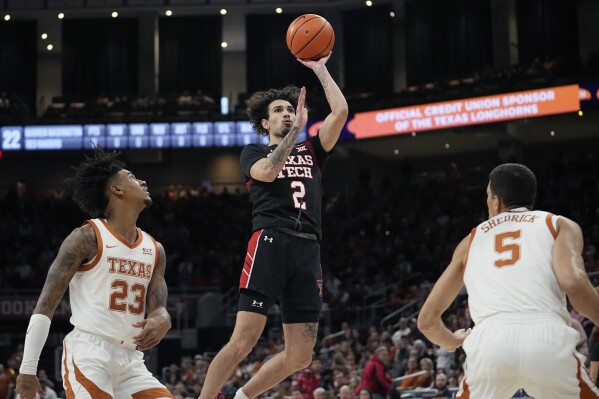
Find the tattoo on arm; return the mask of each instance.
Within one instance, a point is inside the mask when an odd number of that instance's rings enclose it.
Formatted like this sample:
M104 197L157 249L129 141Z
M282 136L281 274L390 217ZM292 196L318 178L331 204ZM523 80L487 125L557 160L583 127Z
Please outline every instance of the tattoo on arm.
M147 313L150 314L155 310L161 308L166 308L168 293L168 289L164 277L166 265L166 258L163 246L159 243L157 243L159 254L159 259L158 263L155 267L148 289L147 298Z
M321 83L326 93L329 86L328 78L328 74L325 71L327 70L323 67L321 68L316 68L314 71L316 75Z
M95 255L97 251L97 243L94 230L91 226L87 225L74 230L64 241L60 248L56 258L50 267L44 286L33 313L40 313L52 318L55 310L63 296L73 276L77 271L82 262L87 259L92 259Z
M321 67L323 68L316 68L314 71L322 86L325 93L325 95L328 101L330 101L329 79L330 75L326 73L327 71L325 67Z
M264 170L275 169L278 173L282 170L294 144L298 137L300 132L300 128L293 126L285 137L273 152L267 159L267 161L264 166Z
M305 323L304 325L305 329L303 333L304 338L306 342L310 342L315 343L317 338L318 324L319 323Z

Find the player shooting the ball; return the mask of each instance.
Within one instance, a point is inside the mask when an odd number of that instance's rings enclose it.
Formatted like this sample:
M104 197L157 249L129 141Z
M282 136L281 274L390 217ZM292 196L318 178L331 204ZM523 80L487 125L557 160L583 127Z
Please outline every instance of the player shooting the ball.
M306 88L287 87L254 93L248 101L248 115L257 133L269 137L269 146L250 144L242 150L240 161L253 204L253 233L250 239L240 279L240 296L236 324L230 340L215 357L209 368L200 399L215 399L220 388L236 369L238 363L249 354L263 332L270 306L278 300L280 304L285 342L284 350L268 360L252 378L238 392L218 395L225 398L252 399L276 385L290 375L310 365L317 336L323 286L320 258L322 185L321 174L348 116L348 105L341 91L327 70L326 64L331 55L330 51L326 56L316 61L298 61L313 70L322 85L331 111L324 121L317 135L296 145L298 135L307 122L308 111L305 107Z

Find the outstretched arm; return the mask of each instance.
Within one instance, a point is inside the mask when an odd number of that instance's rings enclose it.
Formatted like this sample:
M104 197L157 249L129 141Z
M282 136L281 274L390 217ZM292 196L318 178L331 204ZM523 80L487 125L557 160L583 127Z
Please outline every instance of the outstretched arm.
M468 251L470 236L466 236L460 243L454 252L452 260L433 288L430 294L426 300L419 314L418 321L418 327L425 336L432 342L444 348L450 352L461 346L469 332L462 329L452 333L444 324L441 318L442 315L455 299L463 285L463 272L464 264Z
M589 318L597 325L599 325L599 294L592 285L587 275L582 257L583 243L583 237L582 232L578 224L564 217L560 217L557 222L558 232L553 248L553 266L556 277L561 287L566 293L573 307L578 311Z
M148 288L146 297L147 307L147 318L138 323L134 323L132 326L142 328L141 332L133 337L135 343L139 350L143 351L151 348L159 343L171 328L171 318L166 308L168 292L167 286L164 278L166 263L166 258L164 249L161 243L157 243L159 254L158 264L155 267Z
M49 332L50 321L72 278L84 261L93 259L97 251L97 244L94 230L91 225L86 225L76 229L65 239L60 248L56 258L51 265L43 288L29 323L25 340L24 353L19 375L16 384L16 390L22 399L35 399L36 392L45 397L36 375L39 358Z
M320 128L319 135L322 146L325 151L330 152L338 140L342 129L348 117L348 104L343 94L338 86L331 76L325 65L333 53L329 53L329 55L317 61L305 61L298 59L299 62L313 70L318 78L324 90L331 111Z
M284 167L286 161L298 137L300 132L307 122L307 116L308 112L304 105L305 103L306 90L302 86L300 93L296 110L296 115L294 123L288 134L284 138L274 151L266 158L259 160L253 164L250 170L250 174L253 179L266 182L273 182Z

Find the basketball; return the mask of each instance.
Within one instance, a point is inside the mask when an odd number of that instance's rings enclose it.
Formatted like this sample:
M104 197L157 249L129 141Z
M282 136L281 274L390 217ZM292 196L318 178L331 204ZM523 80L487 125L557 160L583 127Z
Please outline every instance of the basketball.
M334 46L335 38L334 31L330 23L324 18L315 14L305 14L296 18L289 26L286 35L286 39L287 47L295 57L306 61L310 60L315 61L328 55Z

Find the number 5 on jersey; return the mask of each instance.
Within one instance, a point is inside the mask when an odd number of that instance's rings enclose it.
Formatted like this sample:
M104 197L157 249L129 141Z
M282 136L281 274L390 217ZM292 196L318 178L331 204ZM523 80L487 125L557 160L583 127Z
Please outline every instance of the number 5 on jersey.
M520 251L521 247L518 241L521 239L521 229L516 231L506 232L495 235L495 252L499 254L509 253L509 257L505 257L495 260L494 265L499 268L506 266L511 266L517 263L520 259L521 255Z
M295 208L298 209L306 210L306 205L303 199L305 195L305 185L300 181L291 181L291 187L294 192L292 196L293 198Z

